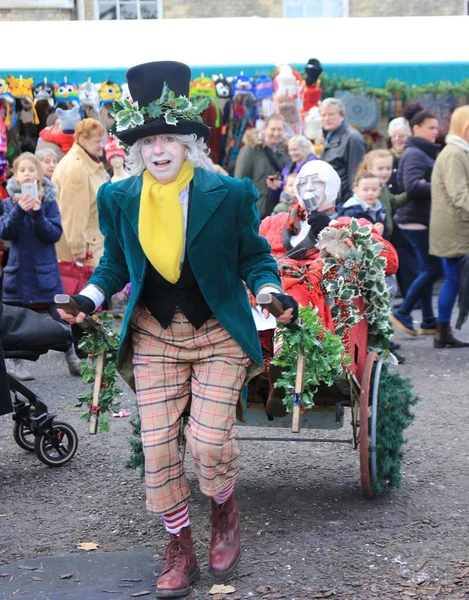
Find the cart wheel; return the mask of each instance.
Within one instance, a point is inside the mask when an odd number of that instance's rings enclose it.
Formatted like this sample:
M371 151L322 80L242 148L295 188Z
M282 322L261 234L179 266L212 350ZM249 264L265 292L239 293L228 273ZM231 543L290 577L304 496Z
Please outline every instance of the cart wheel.
M367 498L372 498L375 494L372 485L372 476L370 450L374 453L374 464L376 468L375 444L371 443L370 435L373 428L373 402L370 403L371 395L370 395L373 376L374 364L380 360L376 352L370 352L367 357L363 377L361 384L360 391L359 420L359 447L360 465L361 485L363 494ZM375 411L374 424L375 442L376 444L376 410ZM378 393L376 393L376 408L377 410L377 401ZM379 377L378 379L378 388L379 386ZM373 385L373 392L375 387Z
M41 436L36 437L35 444L35 451L39 460L50 467L57 467L65 464L75 455L78 445L78 437L76 431L69 424L59 421L54 421Z
M35 435L30 426L28 422L22 421L18 421L14 423L13 432L13 437L18 446L27 451L31 452L35 452Z

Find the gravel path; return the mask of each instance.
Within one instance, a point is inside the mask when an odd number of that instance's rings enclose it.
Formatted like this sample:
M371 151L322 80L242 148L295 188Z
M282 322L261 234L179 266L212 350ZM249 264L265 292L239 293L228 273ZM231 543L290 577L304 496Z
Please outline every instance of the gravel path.
M243 558L238 571L229 583L237 589L225 598L305 599L333 597L347 599L465 598L469 597L468 502L469 493L468 378L469 350L433 350L430 338L411 339L398 334L407 363L399 368L403 375L410 376L420 397L414 424L409 428L403 468L403 486L369 502L363 498L360 491L358 454L345 444L241 441L242 465L237 493L242 511ZM11 416L0 417L0 567L17 560L76 553L78 542L96 542L101 550L109 552L137 547L147 548L159 561L167 541L159 520L145 513L143 486L138 474L123 467L129 455L130 418L112 419L111 432L90 436L77 408L73 407L77 394L88 387L69 375L62 355L51 352L31 367L37 379L30 386L47 402L49 409L78 429L80 443L78 453L70 463L59 469L49 469L13 442ZM189 456L185 459L193 494L191 517L203 574L192 597L204 599L214 582L206 572L209 528L207 500L197 491L195 476ZM302 437L351 437L349 426L337 432L305 432ZM135 402L130 390L124 389L122 407L134 413ZM260 436L263 431L251 426L242 430L242 436ZM280 438L286 434L278 430L270 433ZM469 326L463 332L469 339Z

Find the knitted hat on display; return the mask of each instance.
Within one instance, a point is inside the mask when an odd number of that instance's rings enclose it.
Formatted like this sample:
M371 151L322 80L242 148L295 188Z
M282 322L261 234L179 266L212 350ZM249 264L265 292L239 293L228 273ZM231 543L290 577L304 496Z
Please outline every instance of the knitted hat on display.
M210 105L210 99L206 97L192 102L189 98L191 75L191 70L186 64L172 61L157 61L134 66L127 71L126 76L133 104L126 100L114 102L109 112L116 118L110 132L128 146L142 138L150 136L170 133L177 134L193 134L208 140L211 129L203 123L201 114Z
M107 162L110 162L110 159L115 156L121 156L124 160L126 157L126 153L124 147L120 146L118 141L114 138L110 137L108 141L105 146L105 155Z
M307 86L311 86L314 82L315 84L323 70L321 64L319 60L314 58L309 60L305 67L305 74L306 72L305 82Z
M264 73L262 72L256 80L255 84L255 88L256 98L260 100L272 97L274 92L273 86L273 82L272 78Z

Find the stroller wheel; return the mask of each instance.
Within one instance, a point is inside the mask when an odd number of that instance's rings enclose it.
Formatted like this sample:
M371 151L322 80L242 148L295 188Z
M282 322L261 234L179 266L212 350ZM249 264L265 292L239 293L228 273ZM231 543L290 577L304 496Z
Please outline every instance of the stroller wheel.
M39 460L50 467L57 467L65 464L75 455L78 445L78 437L76 432L73 427L64 422L58 421L53 421L52 423L43 434L35 438L35 451Z
M20 421L14 423L13 433L13 437L15 441L21 448L30 452L35 452L35 435L30 426L29 423Z

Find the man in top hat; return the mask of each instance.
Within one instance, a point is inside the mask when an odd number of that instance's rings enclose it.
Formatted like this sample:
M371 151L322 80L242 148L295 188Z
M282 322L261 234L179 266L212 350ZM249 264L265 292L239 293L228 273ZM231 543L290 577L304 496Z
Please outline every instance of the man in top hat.
M221 578L233 572L240 557L239 511L233 493L238 471L238 447L235 437L236 408L244 383L263 368L260 345L243 281L255 296L260 290L273 292L285 308L280 320L286 323L295 318L297 303L282 291L277 269L267 241L258 235L259 215L256 206L257 192L249 180L238 180L211 172L205 145L210 133L200 116L204 105L197 106L188 101L191 72L188 66L177 62L152 62L131 68L126 75L134 104L115 104L115 135L130 148L127 164L133 176L120 182L103 184L98 195L100 226L104 235L104 255L85 289L74 298L83 311L75 318L61 311L67 322L79 322L130 280L133 292L123 319L118 359L119 371L137 393L145 458L147 503L149 512L162 515L169 537L164 566L157 582L157 597L174 598L185 596L200 575L191 537L188 507L190 493L178 450L178 429L181 415L191 401L186 437L193 457L201 491L210 498L212 531L209 570Z

